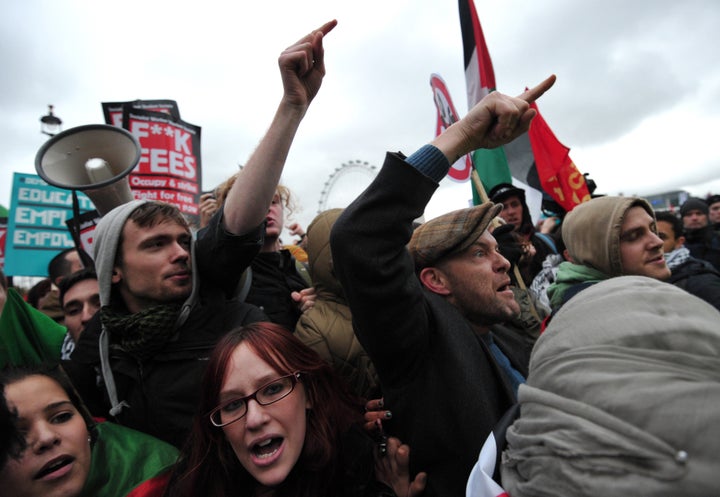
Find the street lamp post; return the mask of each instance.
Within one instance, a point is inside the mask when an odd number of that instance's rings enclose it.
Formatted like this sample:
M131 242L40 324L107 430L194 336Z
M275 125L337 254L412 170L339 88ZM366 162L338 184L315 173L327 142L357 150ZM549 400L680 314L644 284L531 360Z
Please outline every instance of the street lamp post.
M61 119L53 114L54 105L48 105L48 114L40 118L41 124L41 132L51 137L55 135L61 131L62 123Z

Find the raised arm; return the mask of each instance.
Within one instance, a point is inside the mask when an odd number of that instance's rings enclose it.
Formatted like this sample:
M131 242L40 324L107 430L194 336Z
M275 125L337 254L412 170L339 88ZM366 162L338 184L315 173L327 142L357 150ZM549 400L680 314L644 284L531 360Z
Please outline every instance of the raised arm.
M451 126L431 143L434 147L425 146L406 160L398 154L388 154L385 164L373 182L343 213L334 225L331 236L331 245L335 271L352 311L356 334L371 358L385 386L406 384L425 366L422 359L430 346L431 319L421 285L414 272L414 264L405 248L412 235L412 221L421 216L434 191L456 158L478 148L499 146L526 131L535 113L528 105L551 87L556 78L552 76L516 99L498 93L487 96L462 119Z
M333 20L308 34L282 52L278 60L284 89L283 96L270 127L258 146L246 163L228 194L224 207L224 219L225 229L232 233L241 234L257 227L264 220L281 175L290 147L301 122L311 102L318 92L325 74L323 39L336 25L337 21Z
M540 84L516 97L512 97L496 92L490 93L471 109L467 115L452 125L442 134L435 138L431 143L441 151L451 164L464 155L480 148L494 148L510 142L528 130L530 123L537 112L529 106L552 87L556 80L556 76L552 75Z

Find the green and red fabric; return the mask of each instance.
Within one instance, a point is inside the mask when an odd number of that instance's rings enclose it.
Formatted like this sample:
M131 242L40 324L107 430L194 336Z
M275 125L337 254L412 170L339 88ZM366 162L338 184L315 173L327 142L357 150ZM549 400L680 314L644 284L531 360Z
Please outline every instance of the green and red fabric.
M109 422L96 424L97 438L93 446L90 472L80 497L160 497L164 491L171 469L178 457L178 451L174 446L146 434Z
M61 347L67 331L65 327L57 323L49 317L25 302L15 289L9 288L7 294L7 300L0 318L0 367L11 365L26 365L59 362Z

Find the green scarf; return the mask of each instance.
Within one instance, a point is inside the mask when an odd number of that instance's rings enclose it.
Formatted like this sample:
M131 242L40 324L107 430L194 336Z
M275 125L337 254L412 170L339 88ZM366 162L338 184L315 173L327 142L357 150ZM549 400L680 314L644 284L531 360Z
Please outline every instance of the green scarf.
M91 467L81 497L123 497L127 496L160 495L164 480L178 456L178 450L169 444L143 433L109 422L96 424L97 439L92 448Z
M101 307L101 320L103 325L111 335L113 341L117 341L125 351L142 360L151 357L164 348L167 343L174 334L176 322L181 308L181 304L160 304L132 314L119 313L108 306Z
M11 288L7 290L7 301L0 317L0 368L9 365L22 365L59 362L62 343L67 332L66 328L25 302L15 289Z
M564 298L565 292L571 287L583 283L596 283L608 279L606 274L588 266L575 264L570 262L564 262L559 265L555 282L548 287L547 293L550 300L551 308L555 310L564 303Z

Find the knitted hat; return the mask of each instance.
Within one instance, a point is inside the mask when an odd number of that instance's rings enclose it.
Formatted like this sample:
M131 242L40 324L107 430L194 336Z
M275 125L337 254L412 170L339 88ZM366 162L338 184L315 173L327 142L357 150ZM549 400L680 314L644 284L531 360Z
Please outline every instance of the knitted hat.
M93 247L94 261L98 279L100 300L103 306L110 305L112 283L112 275L121 234L126 221L132 212L148 201L144 200L135 200L116 207L102 217L95 229Z
M703 214L708 215L709 210L708 205L705 201L699 198L693 197L689 197L683 204L680 208L680 212L682 217L686 216L691 210L700 210Z
M416 270L430 266L446 255L463 251L478 239L502 209L502 205L486 202L481 205L459 210L453 211L426 222L415 230L407 248L414 260Z
M716 194L708 197L706 202L708 206L710 206L716 203L720 202L720 195Z

